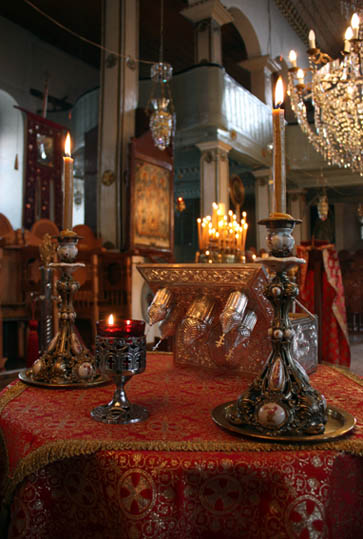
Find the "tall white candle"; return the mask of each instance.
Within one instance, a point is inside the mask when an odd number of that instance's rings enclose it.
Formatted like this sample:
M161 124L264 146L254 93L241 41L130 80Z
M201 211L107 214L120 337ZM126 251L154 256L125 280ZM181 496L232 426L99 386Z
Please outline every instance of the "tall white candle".
M286 178L285 155L285 129L284 110L279 108L283 101L283 96L284 90L281 76L279 77L276 85L275 94L275 108L273 111L273 180L274 206L273 211L279 213L286 213Z
M70 135L71 134L67 133L65 144L65 155L63 156L64 168L64 197L63 220L63 230L72 230L73 218L73 159L71 156L71 142Z

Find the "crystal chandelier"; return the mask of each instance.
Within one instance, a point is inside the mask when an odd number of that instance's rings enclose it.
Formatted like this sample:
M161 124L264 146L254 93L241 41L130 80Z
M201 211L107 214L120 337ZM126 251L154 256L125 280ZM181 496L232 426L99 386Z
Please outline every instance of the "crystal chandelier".
M363 0L340 0L340 10L344 17L346 18L350 17L352 13L358 12L360 16L361 14L362 16L363 8Z
M290 95L291 105L301 128L317 151L321 153L328 164L350 169L363 175L363 160L362 156L363 136L363 28L360 24L359 16L355 13L345 34L344 49L341 59L332 60L329 55L323 53L315 46L315 33L311 30L309 34L309 68L303 70L296 65L296 52L290 51L289 59L292 66L289 70L288 81L288 94ZM314 109L314 125L309 124L306 104L310 99Z
M151 106L154 110L151 113L149 122L149 126L152 134L153 141L156 147L162 151L169 146L171 138L174 132L175 120L174 108L169 83L172 77L173 68L170 64L163 62L163 0L161 0L161 14L160 37L160 49L159 62L152 65L151 70L152 90L146 108L147 115L150 113Z

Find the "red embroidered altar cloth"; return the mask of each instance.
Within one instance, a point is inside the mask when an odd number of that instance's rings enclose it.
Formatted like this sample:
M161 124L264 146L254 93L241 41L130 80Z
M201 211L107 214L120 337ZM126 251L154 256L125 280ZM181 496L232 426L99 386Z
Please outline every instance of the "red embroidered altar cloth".
M323 315L319 321L322 326L321 356L320 361L350 367L350 350L343 283L342 278L339 260L334 245L330 244L323 245L323 242L315 242L315 246L304 244L297 246L297 256L306 260L306 264L301 266L299 287L300 289L300 296L304 304L311 312L315 312L314 305L315 286L314 281L314 270L309 267L309 259L310 253L313 248L321 251L323 264L322 281L321 287Z
M64 539L172 538L179 539L296 538L305 539L326 538L347 539L359 536L363 525L363 381L333 367L322 365L311 378L313 386L324 393L329 403L352 413L358 418L354 433L334 442L310 445L285 445L235 437L217 427L209 414L216 405L236 398L247 384L241 378L216 375L207 371L174 367L170 354L149 354L146 372L130 380L128 391L129 399L148 408L151 416L146 422L128 426L106 425L93 421L89 414L93 407L111 400L113 386L81 390L49 390L27 386L18 382L4 390L0 397L0 426L7 453L7 476L4 483L5 506L10 505L9 539Z

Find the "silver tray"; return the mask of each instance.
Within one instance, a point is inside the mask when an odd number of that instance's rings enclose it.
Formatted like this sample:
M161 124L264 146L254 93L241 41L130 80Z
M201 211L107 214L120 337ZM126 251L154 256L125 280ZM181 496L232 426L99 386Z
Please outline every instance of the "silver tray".
M111 382L111 380L100 375L94 380L90 382L64 383L57 384L35 380L27 374L29 369L24 369L19 373L18 378L23 382L30 385L52 389L85 389L102 385L105 385Z
M331 440L337 438L346 434L352 430L356 423L355 417L345 411L329 405L327 412L328 417L324 433L315 435L280 435L272 436L259 432L247 425L243 425L239 426L231 424L226 418L226 413L229 408L236 403L231 401L216 407L212 412L212 417L215 423L220 427L231 432L244 436L256 438L269 441L296 442L322 442Z

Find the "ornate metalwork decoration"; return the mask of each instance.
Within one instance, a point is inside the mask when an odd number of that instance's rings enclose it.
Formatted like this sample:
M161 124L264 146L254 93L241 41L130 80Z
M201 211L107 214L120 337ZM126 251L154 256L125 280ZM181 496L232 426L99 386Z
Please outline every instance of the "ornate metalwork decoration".
M261 343L261 337L266 334L272 318L272 310L270 304L262 294L267 281L265 273L260 264L241 264L231 265L213 264L209 265L199 264L141 264L138 269L153 291L159 305L156 318L153 308L153 321L163 314L165 318L158 322L162 339L173 335L175 339L174 356L176 364L202 366L212 369L225 369L250 376L256 375L260 371L270 352L270 344L266 339ZM237 326L229 327L228 316L232 320L235 314L238 321ZM254 313L254 322L251 326L247 315L249 311ZM222 342L223 333L220 316L224 310L223 321L225 332ZM250 327L249 334L240 335L246 325ZM228 351L235 344L232 358L227 358ZM165 294L166 287L172 295L172 300L168 299L169 294ZM166 300L160 305L159 298ZM245 309L247 302L250 309Z
M203 264L177 264L160 266L160 265L145 264L139 267L139 271L148 282L155 284L162 282L169 283L194 283L223 284L227 286L242 284L257 276L260 271L260 267L253 264L248 264L231 266L222 264L217 267L215 265L207 266Z
M139 422L146 419L149 415L147 410L143 407L136 404L131 404L128 399L125 392L125 386L132 376L144 372L146 365L146 339L144 335L137 337L133 336L127 337L103 337L97 334L96 339L96 363L101 373L115 381L116 387L112 400L107 404L96 407L92 410L91 415L96 421L112 424L123 424Z
M72 274L77 268L84 267L84 264L74 262L78 253L77 244L80 238L74 231L62 231L58 239L59 243L57 251L60 262L48 264L50 268L59 268L62 274L56 286L60 298L59 305L59 330L50 343L44 354L36 360L31 368L18 374L21 380L30 384L48 387L83 387L103 383L107 380L97 373L94 358L88 350L81 342L75 329L74 323L76 315L73 305L73 297L79 288L79 283L73 279Z
M284 219L282 214L277 218L271 217L258 223L268 226L268 245L270 249L270 257L260 260L275 274L265 288L264 296L271 302L274 312L272 326L269 331L272 347L272 351L261 373L235 403L226 409L226 420L234 427L249 428L268 437L318 435L323 433L327 419L327 406L325 398L310 385L308 377L304 369L290 353L295 334L289 315L292 301L298 296L298 286L287 278L287 271L291 266L304 263L303 260L290 255L295 242L292 236L293 228L298 221L287 215Z
M51 234L48 233L44 234L43 239L39 247L40 257L43 264L46 268L53 260L55 255L56 249L56 242L52 240Z
M116 178L114 173L113 171L108 169L109 170L105 170L102 175L101 181L103 185L108 186L112 185L115 181Z

